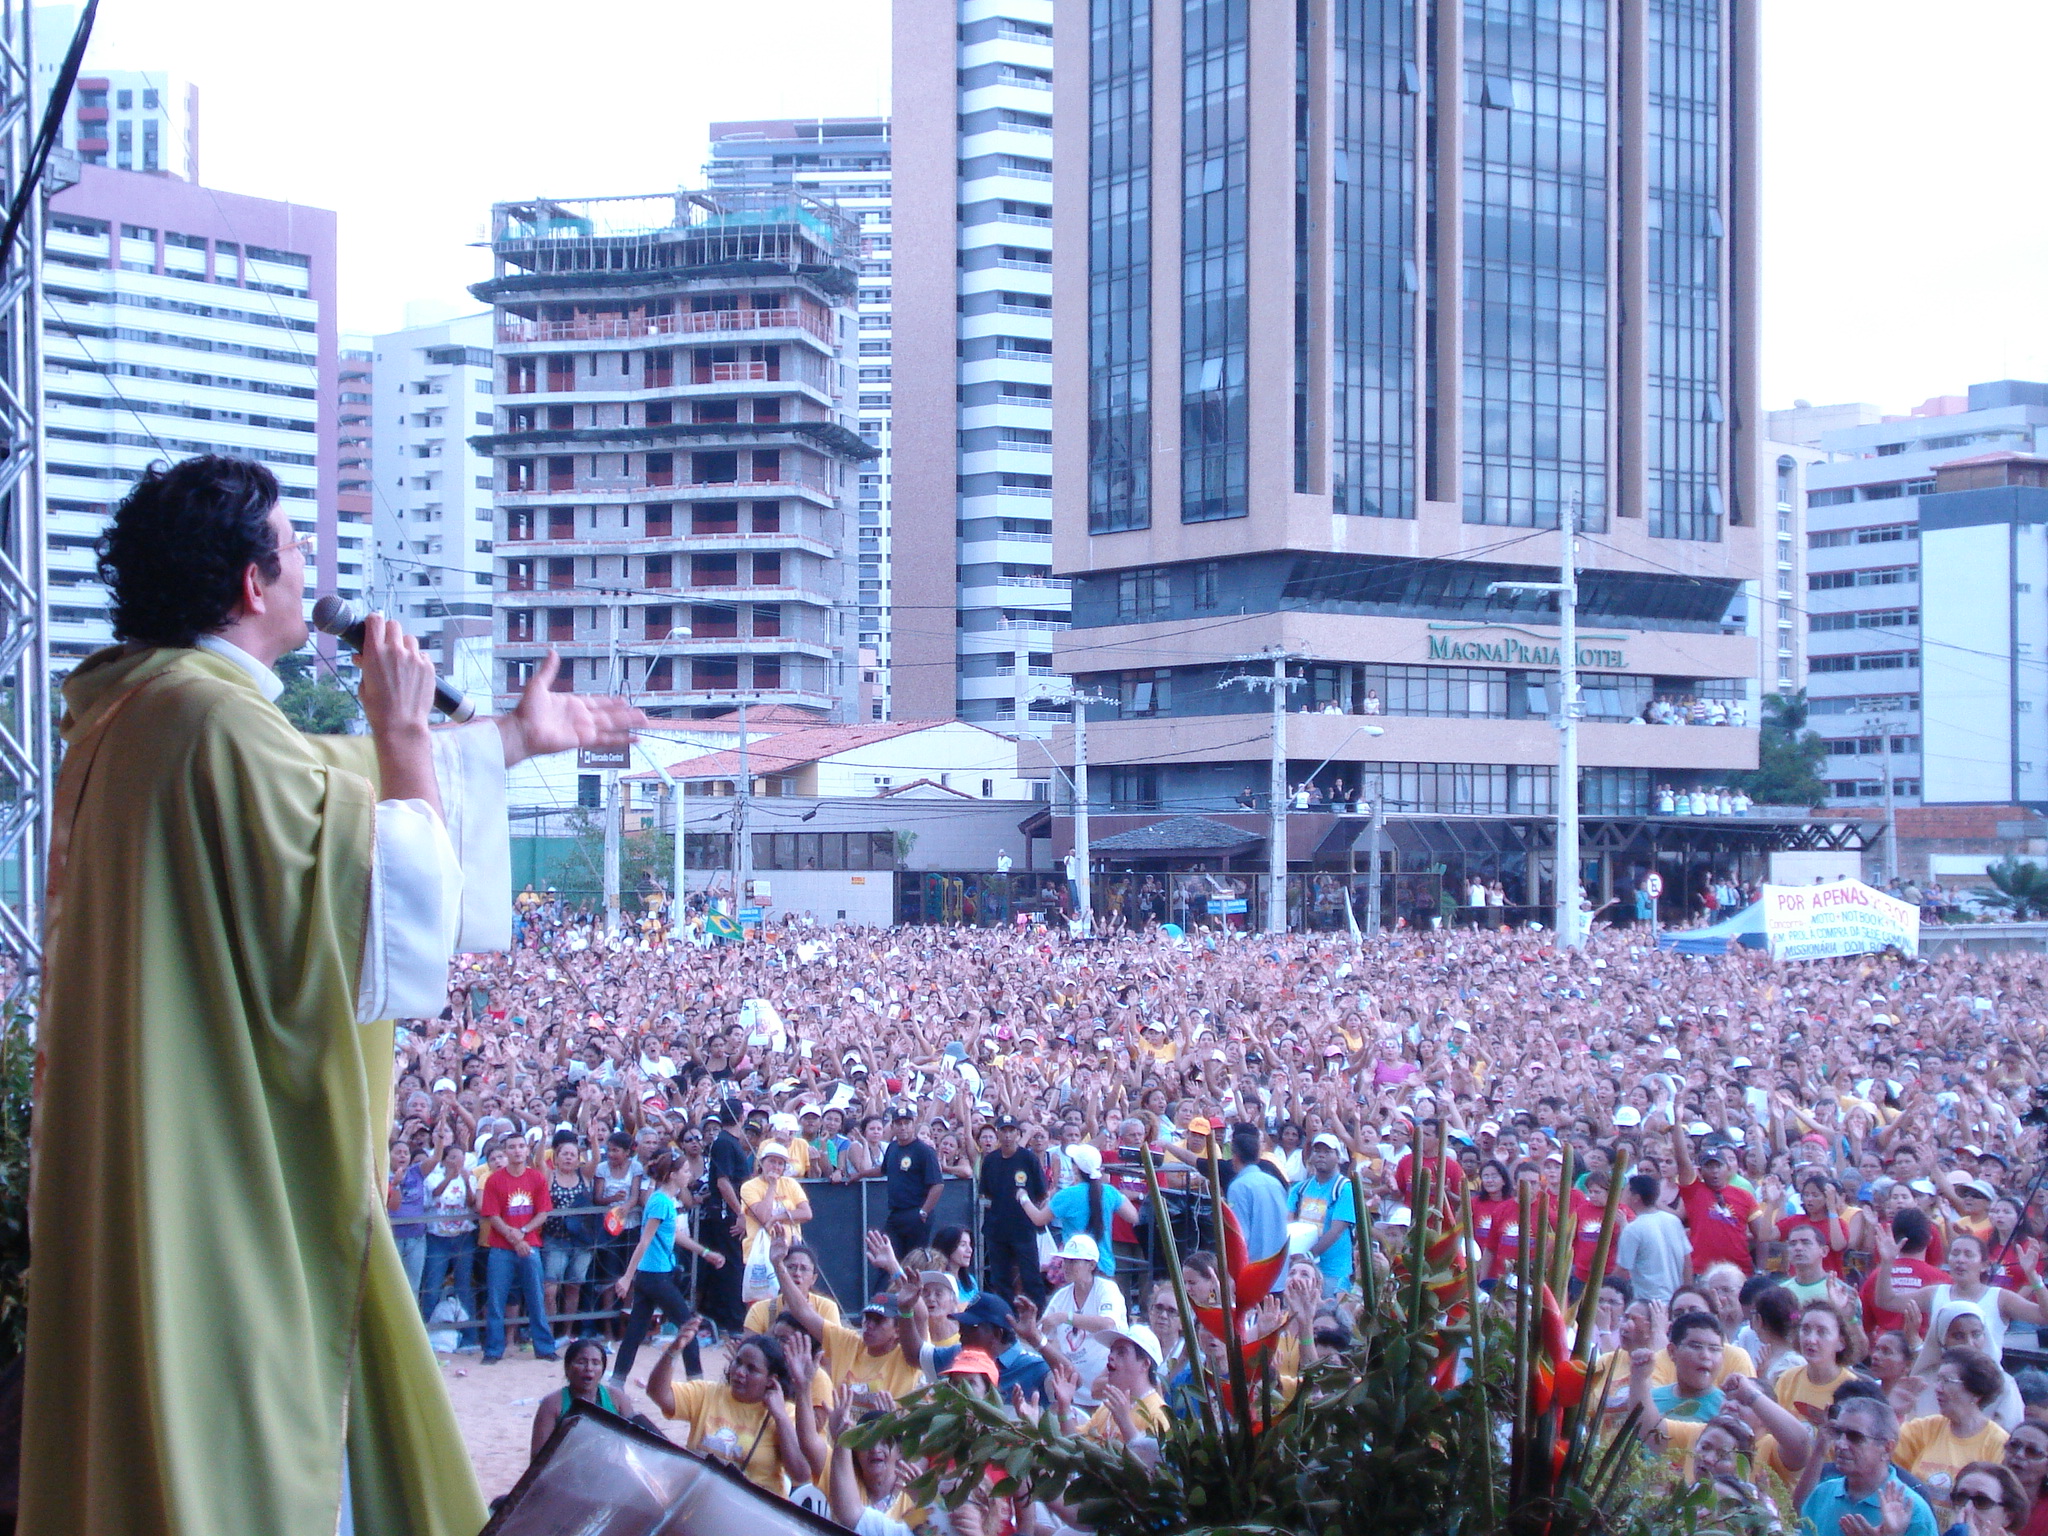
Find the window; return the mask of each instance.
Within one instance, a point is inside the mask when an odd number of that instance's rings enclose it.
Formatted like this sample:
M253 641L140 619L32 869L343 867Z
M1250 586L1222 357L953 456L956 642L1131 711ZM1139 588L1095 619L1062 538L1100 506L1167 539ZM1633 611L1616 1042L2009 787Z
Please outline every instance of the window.
M1918 653L1913 651L1836 656L1816 656L1809 658L1809 671L1816 673L1832 673L1902 669L1918 666Z
M1196 564L1192 569L1193 591L1193 606L1196 611L1213 611L1218 605L1220 562L1207 561Z
M690 608L690 637L695 639L734 638L738 636L738 610L732 606L699 604Z
M734 586L738 584L737 556L733 554L700 554L692 557L691 584L696 587L713 586ZM666 557L649 557L650 567L654 559Z
M1919 611L1916 607L1848 613L1810 615L1809 625L1811 632L1820 632L1917 626L1919 622Z
M756 586L777 586L783 583L782 557L780 553L758 553L753 556L752 580Z
M573 641L575 632L575 609L564 606L547 608L546 613L547 640L552 643Z
M692 689L700 691L730 691L739 688L737 658L694 658L691 663Z
M1170 606L1170 591L1165 571L1155 568L1143 568L1119 573L1117 617L1120 622L1146 622L1167 617Z
M1121 673L1118 682L1119 713L1124 718L1144 717L1171 713L1171 672L1169 668Z
M1915 566L1899 566L1843 572L1809 574L1809 590L1835 590L1916 582L1919 578L1919 568Z
M505 637L508 643L531 643L534 637L534 615L532 609L514 609L507 612Z
M643 584L649 588L667 588L673 586L673 556L668 554L656 554L645 556L643 564Z
M644 536L648 538L667 538L673 535L673 506L669 504L650 504L644 510Z

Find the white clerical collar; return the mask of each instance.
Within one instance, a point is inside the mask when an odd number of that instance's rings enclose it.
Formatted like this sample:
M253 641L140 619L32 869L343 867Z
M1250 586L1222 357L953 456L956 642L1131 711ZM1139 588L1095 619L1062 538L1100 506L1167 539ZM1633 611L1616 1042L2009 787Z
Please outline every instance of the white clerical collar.
M249 675L267 700L274 702L281 695L284 685L272 669L241 648L213 634L202 634L195 638L195 647L216 655L238 666Z

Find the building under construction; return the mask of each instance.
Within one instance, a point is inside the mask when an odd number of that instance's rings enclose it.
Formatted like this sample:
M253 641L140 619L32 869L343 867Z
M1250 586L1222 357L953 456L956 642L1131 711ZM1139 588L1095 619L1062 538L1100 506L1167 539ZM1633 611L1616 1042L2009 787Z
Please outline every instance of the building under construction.
M846 504L855 464L874 455L851 426L847 382L858 247L856 229L831 206L790 194L680 193L656 196L501 203L492 208L493 277L471 291L496 308L494 431L473 441L495 461L495 682L501 697L519 690L552 643L565 659L557 687L624 694L654 715L683 717L728 711L737 695L851 719L858 688Z

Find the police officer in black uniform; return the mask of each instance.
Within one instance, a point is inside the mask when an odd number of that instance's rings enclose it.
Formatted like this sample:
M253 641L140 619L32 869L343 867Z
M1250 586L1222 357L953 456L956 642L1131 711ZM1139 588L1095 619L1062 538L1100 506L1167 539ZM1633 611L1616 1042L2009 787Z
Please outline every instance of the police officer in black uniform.
M1009 1299L1025 1294L1041 1311L1048 1295L1038 1256L1037 1231L1024 1209L1020 1195L1042 1207L1046 1199L1045 1177L1037 1157L1021 1147L1021 1127L1015 1118L1006 1114L996 1121L998 1149L982 1158L978 1187L984 1210L982 1237L985 1289Z
M892 1140L883 1155L888 1207L885 1228L897 1257L930 1243L932 1213L943 1189L943 1172L934 1148L918 1136L914 1112L908 1104L899 1104L892 1109Z

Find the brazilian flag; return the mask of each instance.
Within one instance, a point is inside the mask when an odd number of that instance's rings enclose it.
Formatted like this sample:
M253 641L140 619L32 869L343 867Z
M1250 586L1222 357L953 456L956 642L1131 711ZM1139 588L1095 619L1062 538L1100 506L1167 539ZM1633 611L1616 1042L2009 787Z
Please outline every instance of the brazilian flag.
M730 916L720 913L710 913L705 920L706 931L716 939L737 941L742 938L742 931L739 924Z

